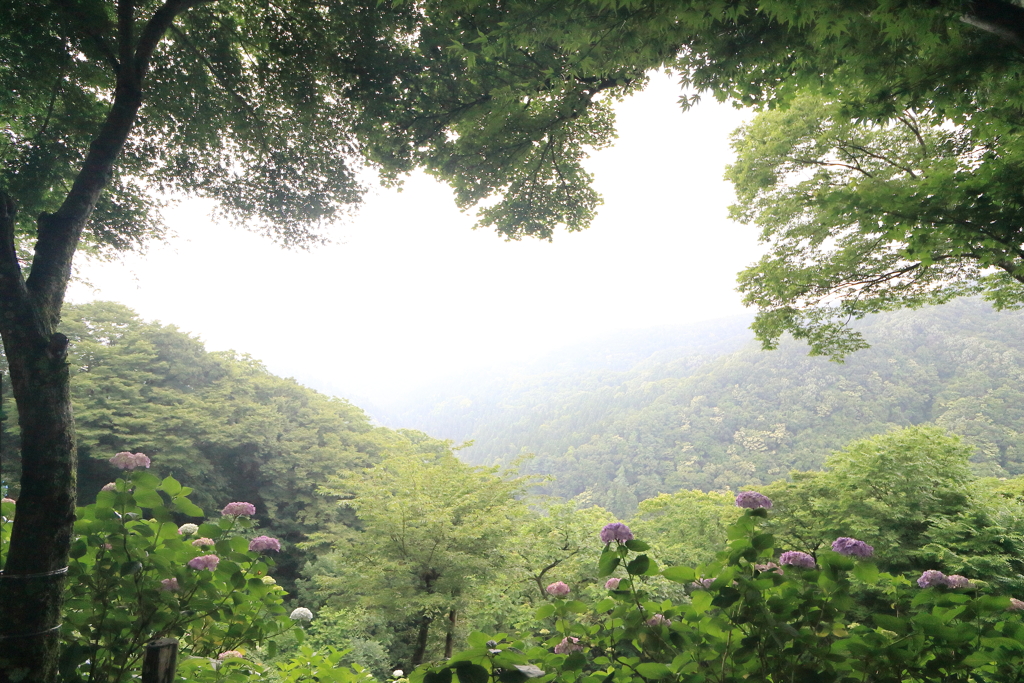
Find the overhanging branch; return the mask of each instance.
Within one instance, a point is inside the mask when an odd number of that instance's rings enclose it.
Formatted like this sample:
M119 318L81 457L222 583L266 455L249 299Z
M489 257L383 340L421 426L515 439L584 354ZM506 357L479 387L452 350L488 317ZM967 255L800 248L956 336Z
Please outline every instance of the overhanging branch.
M961 21L991 33L1020 48L1024 48L1024 8L1003 0L972 0L968 5L967 12L961 17Z

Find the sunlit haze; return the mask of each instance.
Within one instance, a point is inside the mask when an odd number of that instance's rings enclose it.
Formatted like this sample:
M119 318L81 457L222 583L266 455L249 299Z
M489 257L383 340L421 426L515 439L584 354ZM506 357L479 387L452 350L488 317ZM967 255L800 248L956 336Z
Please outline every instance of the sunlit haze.
M735 289L735 273L758 257L755 229L729 222L726 211L733 195L722 174L730 158L728 135L745 118L743 113L708 100L684 115L678 107L678 86L658 75L647 90L618 106L619 139L615 147L595 153L588 165L605 200L594 226L583 233L557 233L553 242L506 242L488 230L472 231L473 217L458 212L448 188L420 174L409 178L402 193L375 188L355 219L334 230L334 243L311 251L286 251L260 236L212 221L203 202L183 203L166 216L177 238L118 263L82 263L82 271L90 286L78 283L70 290L69 301L114 300L134 308L143 318L159 320L199 336L211 350L234 349L262 360L271 371L336 395L385 401L436 377L503 362L528 360L554 348L614 331L699 321L734 315L744 310Z

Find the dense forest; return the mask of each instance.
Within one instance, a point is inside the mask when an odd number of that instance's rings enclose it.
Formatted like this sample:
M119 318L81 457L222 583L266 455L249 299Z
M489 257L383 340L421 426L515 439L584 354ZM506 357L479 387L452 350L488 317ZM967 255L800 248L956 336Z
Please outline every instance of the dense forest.
M507 463L524 454L534 454L522 470L556 477L542 490L567 499L582 494L623 517L633 513L638 502L662 493L686 489L717 490L763 484L785 477L790 470L820 469L827 454L853 440L904 426L933 422L961 435L976 448L971 464L979 475L1004 477L1024 474L1024 312L996 312L978 300L961 300L944 306L884 314L867 319L856 326L873 346L839 363L807 355L806 346L789 340L776 351L764 352L742 330L742 321L715 324L665 338L643 358L630 357L608 341L608 365L592 347L580 349L580 362L567 368L564 359L492 378L474 387L468 382L429 388L389 414L388 420L472 445L462 453L473 463ZM573 357L571 348L561 358Z

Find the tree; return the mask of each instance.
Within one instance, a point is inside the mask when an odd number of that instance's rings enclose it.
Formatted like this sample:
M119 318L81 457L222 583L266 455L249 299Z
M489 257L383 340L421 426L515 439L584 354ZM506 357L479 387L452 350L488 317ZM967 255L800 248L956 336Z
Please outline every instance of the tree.
M5 612L0 642L0 679L49 680L53 677L62 584L75 506L76 449L66 357L68 340L57 328L74 255L80 247L107 256L162 235L159 189L217 199L221 215L295 245L321 239L318 229L357 204L362 192L356 175L361 164L377 168L390 182L418 166L452 183L463 208L497 194L480 219L514 240L528 234L547 238L558 224L580 230L591 217L598 200L580 163L588 147L606 144L613 132L608 101L598 94L621 94L642 83L644 73L676 53L671 25L658 32L658 41L637 30L640 21L611 6L580 14L571 6L465 2L393 3L302 0L248 3L206 0L58 0L50 4L5 1L0 12L0 160L0 329L18 410L23 465L17 515L0 595Z
M526 483L494 468L473 467L460 462L451 452L450 445L416 432L400 432L391 454L374 467L333 478L321 490L347 500L358 516L360 531L344 527L314 535L315 542L330 542L334 550L318 564L322 573L313 568L313 579L320 593L332 602L350 606L353 601L386 614L395 625L410 624L412 649L406 662L411 669L426 661L433 626L441 621L444 635L444 657L451 657L461 612L474 589L496 575L503 562L498 552L527 509L517 498Z
M848 328L848 321L879 311L944 302L961 295L982 294L1000 308L1024 306L1024 199L1020 192L1020 169L1024 163L1024 129L987 111L957 120L935 110L903 109L881 123L861 120L841 101L810 92L795 97L787 108L764 112L735 136L736 161L727 174L736 187L739 203L733 207L733 217L758 226L769 253L739 276L746 303L760 308L754 328L765 345L772 348L786 330L808 341L812 353L841 357L866 345L861 334Z

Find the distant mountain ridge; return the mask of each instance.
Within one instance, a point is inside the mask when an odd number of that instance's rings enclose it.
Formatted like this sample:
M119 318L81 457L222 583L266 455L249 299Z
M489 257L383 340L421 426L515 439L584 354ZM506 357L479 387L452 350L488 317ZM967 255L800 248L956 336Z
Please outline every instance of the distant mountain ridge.
M996 312L980 301L962 300L943 306L876 316L858 324L873 346L840 364L807 356L807 346L788 340L777 351L763 352L752 340L744 318L681 329L629 334L563 350L526 369L488 377L460 378L430 387L377 419L457 441L474 440L461 456L474 463L506 463L525 452L534 454L522 471L556 476L543 490L566 498L581 494L621 515L628 515L642 499L683 488L716 489L747 487L783 477L792 469L818 469L827 455L852 440L905 425L934 422L961 435L977 447L976 471L991 476L1024 474L1024 312Z

